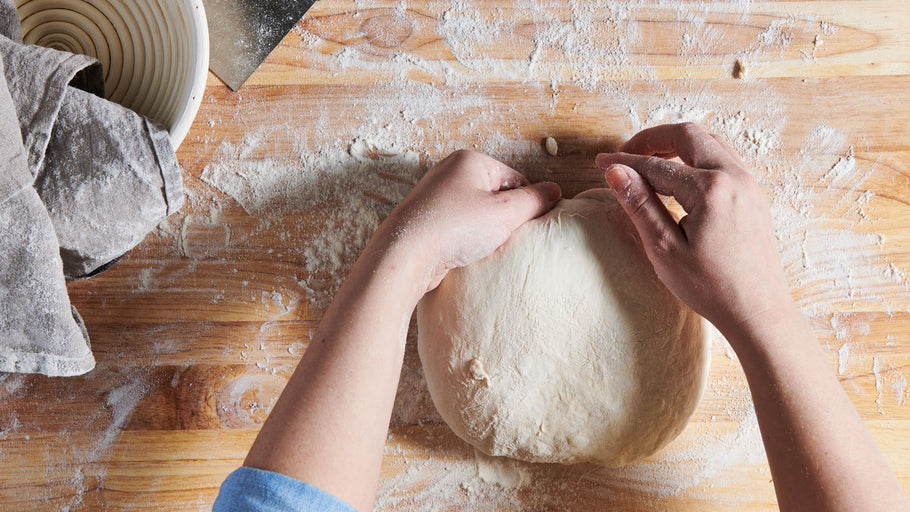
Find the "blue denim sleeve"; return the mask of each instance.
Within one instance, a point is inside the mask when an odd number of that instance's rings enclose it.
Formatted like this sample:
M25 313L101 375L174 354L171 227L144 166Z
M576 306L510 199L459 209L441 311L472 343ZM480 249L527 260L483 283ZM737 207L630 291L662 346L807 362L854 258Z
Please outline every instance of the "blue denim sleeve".
M332 495L299 480L277 473L245 467L241 467L231 473L221 485L219 494L213 506L213 512L288 512L292 511L311 512L356 512L354 508Z

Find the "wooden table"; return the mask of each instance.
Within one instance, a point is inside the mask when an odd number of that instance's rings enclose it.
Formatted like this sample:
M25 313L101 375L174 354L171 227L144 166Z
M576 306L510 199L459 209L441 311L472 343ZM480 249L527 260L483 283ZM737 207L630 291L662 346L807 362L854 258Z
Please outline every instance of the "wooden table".
M568 196L599 183L591 160L644 126L676 120L696 120L734 140L772 200L784 261L796 298L816 330L844 386L905 486L910 487L910 397L906 385L910 351L910 32L910 3L883 1L580 2L440 1L401 3L321 0L239 92L231 92L211 75L200 114L178 154L185 169L188 204L107 273L70 286L71 298L86 320L98 366L87 376L65 379L10 374L0 379L0 510L208 510L225 475L238 466L307 343L333 290L374 225L428 165L460 146L490 152L533 177L560 181ZM502 463L498 468L507 485L489 483L491 467L441 424L425 392L412 331L386 454L378 510L774 510L772 485L739 364L721 339L715 339L710 383L704 400L683 436L648 461L618 469ZM550 135L560 143L559 156L548 157L541 142ZM746 76L733 77L737 59Z

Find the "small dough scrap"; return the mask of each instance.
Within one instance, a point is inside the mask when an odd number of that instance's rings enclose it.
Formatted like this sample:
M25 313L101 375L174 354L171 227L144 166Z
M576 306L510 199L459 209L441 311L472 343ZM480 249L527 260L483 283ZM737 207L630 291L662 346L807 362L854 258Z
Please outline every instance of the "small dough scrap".
M551 212L520 227L506 244L489 257L466 267L452 270L436 290L426 295L418 306L419 351L431 396L440 414L457 435L486 454L540 462L573 463L587 461L616 466L648 456L679 435L693 413L705 388L710 353L705 320L681 304L658 280L625 213L608 190L598 188L559 202Z
M557 156L558 152L558 144L556 140L552 137L547 137L545 140L545 148L548 154L552 156Z
M739 79L745 79L747 76L747 67L745 63L741 60L737 59L734 64L733 71L733 77Z

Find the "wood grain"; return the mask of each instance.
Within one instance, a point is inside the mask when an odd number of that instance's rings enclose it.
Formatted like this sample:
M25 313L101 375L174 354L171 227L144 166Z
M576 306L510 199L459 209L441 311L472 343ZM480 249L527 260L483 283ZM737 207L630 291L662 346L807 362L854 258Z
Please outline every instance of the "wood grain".
M269 212L249 211L205 178L209 166L266 162L295 168L305 155L347 146L356 137L381 135L419 154L422 169L458 146L484 149L535 179L555 179L569 196L603 182L591 163L595 153L613 150L640 126L691 115L720 130L740 122L773 135L772 140L737 141L774 204L783 257L795 298L805 311L840 380L906 489L910 489L910 397L906 383L910 370L910 206L910 4L884 1L656 2L599 1L580 4L489 1L397 3L324 0L318 2L239 92L233 93L211 74L199 116L178 154L189 194L188 204L109 271L69 286L71 298L86 321L99 367L86 376L63 379L21 374L0 376L0 510L209 510L223 478L238 466L318 324L325 301L349 262L342 257L338 269L314 267L313 239L344 211L338 197L314 204L273 203ZM739 363L720 337L714 342L710 382L703 402L682 437L644 463L612 470L587 466L516 465L534 484L509 490L479 480L474 452L440 421L425 390L412 328L385 457L377 510L774 510L773 484L749 415L751 407ZM559 141L559 156L548 157L541 143L549 135ZM731 77L737 59L747 66L745 80ZM381 212L389 199L376 194L368 203ZM839 175L837 164L850 155L851 172ZM328 177L318 176L311 186L323 187Z

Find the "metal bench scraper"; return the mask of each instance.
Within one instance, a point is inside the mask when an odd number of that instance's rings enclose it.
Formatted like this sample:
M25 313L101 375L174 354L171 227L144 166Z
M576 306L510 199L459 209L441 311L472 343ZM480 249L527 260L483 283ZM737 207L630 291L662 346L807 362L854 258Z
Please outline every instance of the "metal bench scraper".
M316 0L203 0L208 22L210 42L210 69L233 90L238 90L313 4Z

